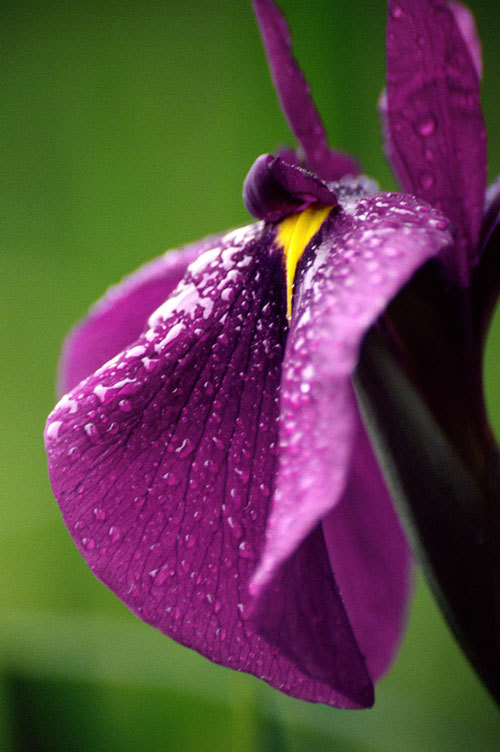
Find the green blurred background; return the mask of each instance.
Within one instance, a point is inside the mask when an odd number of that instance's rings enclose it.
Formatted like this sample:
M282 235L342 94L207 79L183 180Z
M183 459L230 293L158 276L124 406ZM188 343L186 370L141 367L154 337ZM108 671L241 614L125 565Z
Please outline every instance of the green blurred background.
M278 108L249 4L244 0L167 0L160 2L49 0L41 3L21 0L1 4L1 197L0 201L2 292L0 299L2 340L0 562L0 751L72 751L117 750L297 751L314 749L365 752L491 751L500 749L500 721L497 711L455 645L420 579L400 658L378 689L374 710L350 712L303 704L280 695L254 679L216 667L141 623L89 573L64 528L48 483L41 437L44 421L54 402L55 369L61 342L69 327L110 284L165 249L248 220L240 199L242 180L256 156L290 139ZM295 47L334 142L354 153L385 189L395 187L383 158L375 106L384 78L385 1L281 0L294 32ZM484 42L485 72L483 100L489 132L491 179L500 172L500 69L498 57L500 18L498 0L475 0L472 5ZM487 395L493 423L500 435L500 387L496 365L500 351L500 318L491 331L486 363Z

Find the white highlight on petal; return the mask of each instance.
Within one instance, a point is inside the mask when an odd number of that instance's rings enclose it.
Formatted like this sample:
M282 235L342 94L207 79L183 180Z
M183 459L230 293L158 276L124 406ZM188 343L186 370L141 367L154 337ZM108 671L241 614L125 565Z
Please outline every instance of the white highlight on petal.
M63 423L62 421L54 421L49 425L47 429L46 434L47 439L54 440L58 438L59 430Z
M154 346L154 350L159 354L164 350L169 343L173 341L181 334L184 329L184 323L180 322L173 326L168 332L165 338L158 343Z
M263 221L247 225L236 229L223 236L222 241L225 243L240 246L249 239L256 236L262 229L264 223Z
M67 408L70 414L74 414L77 410L78 406L77 402L70 397L70 392L62 397L59 403L59 407L63 408Z
M145 353L146 352L146 348L142 345L137 345L129 350L126 354L126 358L132 358L139 357Z
M217 259L220 253L220 248L216 247L218 248L211 249L204 252L188 267L189 272L194 275L197 275L204 271L209 264Z

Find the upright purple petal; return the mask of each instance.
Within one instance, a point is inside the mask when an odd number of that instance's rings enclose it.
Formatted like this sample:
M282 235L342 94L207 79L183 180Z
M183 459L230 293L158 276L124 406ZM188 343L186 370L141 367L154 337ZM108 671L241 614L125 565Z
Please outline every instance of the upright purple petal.
M278 434L279 388L286 326L284 274L281 255L274 243L276 228L260 223L227 235L191 265L175 293L149 319L150 328L122 352L64 397L49 418L45 432L51 482L70 533L93 572L139 616L173 638L221 664L255 674L288 694L312 701L355 707L370 701L368 687L343 687L342 680L323 669L320 676L305 672L281 646L271 646L244 617L248 580L262 549L268 504L274 481ZM339 598L325 610L333 621ZM351 654L358 650L351 635Z
M294 134L304 150L307 166L322 179L330 181L337 180L348 174L356 175L360 173L359 165L349 156L337 151L330 150L326 133L320 117L311 97L309 86L291 52L291 38L287 23L273 0L253 0L253 5L263 40L272 76L282 108Z
M312 245L297 278L291 329L287 342L281 391L280 459L277 482L268 525L265 551L253 580L252 593L258 597L277 574L280 566L293 553L312 530L337 504L345 490L356 428L356 407L351 382L363 337L398 291L421 265L447 248L452 241L449 221L429 206L412 197L398 194L376 194L364 197L344 198L339 212L330 214Z
M323 520L322 525L332 568L352 627L372 679L376 680L386 671L392 661L403 632L410 589L410 551L364 428L358 415L348 481L340 502Z
M483 73L482 52L481 43L478 35L474 17L469 9L463 3L453 1L448 3L449 7L453 14L456 22L467 46L472 60L474 64L478 78L481 79Z
M458 245L445 261L450 273L463 284L468 284L470 266L476 263L486 180L486 134L479 98L479 80L473 60L452 12L444 0L389 0L387 35L387 115L390 144L389 151L396 171L405 190L422 198L441 210L452 219L459 231Z
M149 316L170 294L182 278L188 265L206 250L217 245L219 238L214 236L177 250L168 252L148 263L108 290L104 297L94 304L87 315L70 333L64 343L58 378L58 392L63 395L138 338L142 332Z

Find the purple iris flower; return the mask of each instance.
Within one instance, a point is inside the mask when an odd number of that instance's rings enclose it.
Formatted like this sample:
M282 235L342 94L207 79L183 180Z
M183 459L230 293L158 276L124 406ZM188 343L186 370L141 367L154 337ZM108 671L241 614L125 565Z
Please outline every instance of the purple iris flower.
M409 589L409 550L360 415L353 382L363 340L388 309L393 340L407 344L410 336L397 306L402 295L418 295L430 274L443 291L468 289L480 256L490 257L499 237L500 186L493 188L483 220L486 163L484 129L478 98L480 55L470 17L464 7L435 0L389 2L387 97L384 104L389 154L407 194L379 192L351 158L329 148L324 129L293 55L286 23L272 0L253 0L277 92L301 150L258 157L244 184L244 200L258 222L169 253L146 265L108 292L66 340L59 377L62 399L50 415L45 432L51 482L67 526L89 567L135 614L179 642L228 667L252 673L291 696L341 707L367 707L373 703L373 684L388 668L402 634Z

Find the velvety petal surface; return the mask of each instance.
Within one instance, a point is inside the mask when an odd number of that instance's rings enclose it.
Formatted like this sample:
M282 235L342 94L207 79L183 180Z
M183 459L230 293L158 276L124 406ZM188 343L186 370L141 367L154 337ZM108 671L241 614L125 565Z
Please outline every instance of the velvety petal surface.
M253 0L253 5L261 33L273 80L283 110L294 134L304 150L307 166L323 180L337 180L348 174L356 175L360 173L359 165L349 156L329 148L327 136L322 121L310 95L310 88L292 53L290 32L286 21L275 3L270 0Z
M387 122L390 141L389 153L398 176L405 190L426 200L450 217L459 230L457 245L446 258L446 265L451 274L464 285L468 283L470 266L477 262L477 246L481 225L486 178L486 134L479 98L479 80L473 60L452 12L444 0L390 0L387 30Z
M403 632L410 589L410 570L411 554L389 494L360 417L357 413L351 462L346 487L339 504L321 521L331 564L350 622L371 676L374 682L387 670L392 661Z
M346 487L356 428L356 405L351 383L363 335L375 322L393 297L421 265L448 247L452 241L449 220L416 198L399 194L341 197L341 209L331 213L307 251L297 277L291 328L287 342L281 390L280 458L276 488L266 532L266 548L252 583L252 593L258 597L277 574L280 566L339 501Z
M286 324L284 274L281 253L274 247L275 227L259 224L230 233L194 262L172 296L150 316L148 329L121 353L64 396L49 418L45 432L51 482L70 533L93 572L145 621L216 662L257 675L284 692L304 699L351 708L371 703L371 685L333 580L328 580L332 598L321 605L319 626L309 613L296 616L303 634L307 620L313 633L330 645L341 636L342 656L337 651L327 668L314 661L298 664L286 646L270 645L244 617L248 580L262 549L268 505L274 481L278 434L278 402ZM313 588L315 569L311 569L309 592L305 587L302 597L307 598ZM297 615L297 604L287 608Z
M316 202L332 206L337 204L337 198L328 186L314 174L296 165L288 163L278 156L264 154L259 157L253 165L244 181L243 192L243 199L247 209L255 218L267 221L277 221L292 213L300 211L306 208L312 203Z
M208 237L204 240L174 251L170 251L148 263L108 290L104 297L94 304L85 318L73 328L64 343L58 378L58 390L61 395L69 391L81 381L135 340L142 332L149 316L170 294L182 278L188 265L203 252L211 247L217 247L218 237Z

